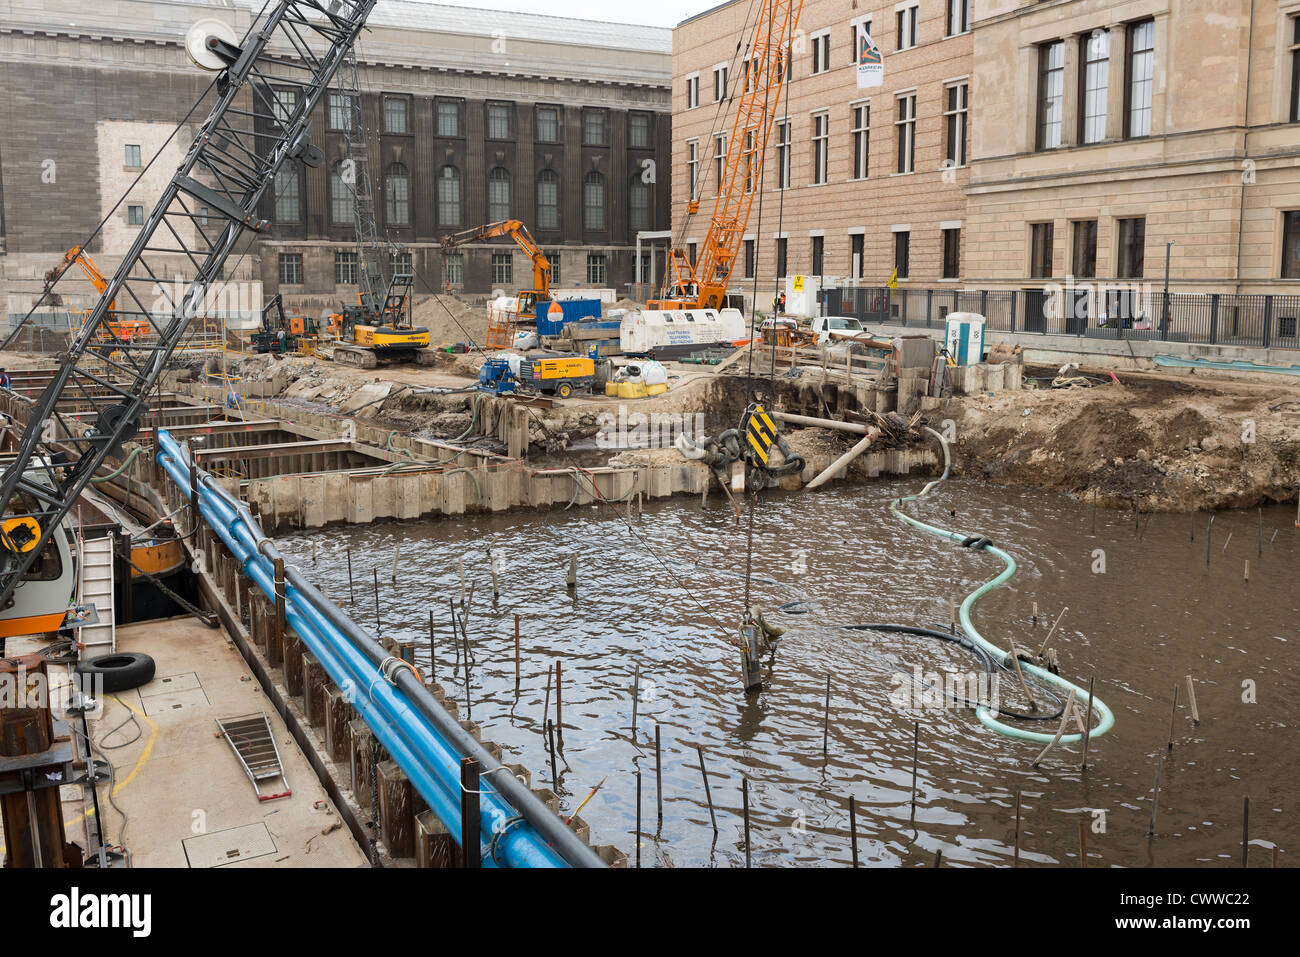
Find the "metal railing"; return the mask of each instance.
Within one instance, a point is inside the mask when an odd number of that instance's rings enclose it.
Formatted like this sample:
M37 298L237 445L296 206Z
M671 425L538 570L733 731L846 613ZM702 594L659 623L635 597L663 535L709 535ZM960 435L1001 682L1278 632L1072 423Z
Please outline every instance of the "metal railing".
M1144 291L1139 287L1095 290L1069 287L1054 289L986 290L865 287L823 289L822 298L823 314L853 316L865 322L881 322L932 329L942 328L949 312L972 312L984 316L991 331L1127 340L1148 340L1195 344L1300 349L1300 294L1169 293Z

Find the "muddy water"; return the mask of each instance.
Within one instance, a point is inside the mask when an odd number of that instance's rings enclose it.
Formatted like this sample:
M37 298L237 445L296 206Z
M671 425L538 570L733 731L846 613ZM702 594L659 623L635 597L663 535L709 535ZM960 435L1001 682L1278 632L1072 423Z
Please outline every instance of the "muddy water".
M1038 746L995 735L961 707L906 707L897 691L914 687L900 672L975 671L974 659L941 641L843 630L852 621L947 625L950 604L1001 570L1001 562L911 530L887 514L887 499L917 490L916 482L881 482L795 495L766 492L755 517L752 600L788 630L766 672L764 692L747 698L740 690L737 654L725 640L744 603L745 529L724 505L678 500L649 507L634 529L602 507L329 530L315 535L319 558L311 565L312 536L288 536L281 543L362 625L375 625L372 568L379 568L382 633L418 640L421 665L429 665L428 611L436 612L438 680L464 702L464 672L454 679L447 599L459 595L458 558L476 589L468 626L477 663L470 680L472 718L516 760L533 769L535 786L552 784L542 725L548 668L563 660L563 747L559 789L568 812L603 778L604 786L582 813L598 843L614 843L634 857L637 770L642 771L643 866L744 866L741 777L749 778L753 866L845 865L850 861L848 795L856 797L859 852L863 864L929 865L939 849L948 865L1009 865L1013 858L1015 793L1022 794L1021 863L1078 866L1078 820L1088 820L1089 866L1188 866L1239 862L1243 796L1251 796L1251 863L1269 864L1274 843L1294 855L1299 849L1296 708L1300 687L1300 536L1291 507L1264 510L1261 537L1255 511L1217 515L1207 551L1207 516L1100 514L1093 534L1091 508L1052 493L951 482L911 511L933 523L990 536L1021 564L1016 578L978 603L974 622L993 643L1037 648L1067 605L1054 637L1063 675L1086 687L1089 677L1117 717L1114 731L1091 742L1088 771L1080 773L1080 747L1059 747L1034 769ZM523 682L515 695L512 629L516 612L522 620ZM714 835L695 749L705 749L718 829ZM501 599L492 603L487 547L504 558ZM662 739L663 822L656 821L655 725ZM1154 839L1147 838L1158 755L1165 754ZM910 803L914 721L920 725L915 815ZM563 584L570 554L579 556L579 586L572 597ZM1200 725L1190 719L1184 675L1194 676ZM822 755L826 676L831 678L828 754ZM639 665L642 692L633 739L631 688ZM349 605L346 555L351 548L357 600ZM1003 702L1024 709L1023 695L1003 683ZM799 616L774 610L795 598L809 602ZM394 549L401 544L398 582L391 580ZM1168 752L1174 687L1180 690Z

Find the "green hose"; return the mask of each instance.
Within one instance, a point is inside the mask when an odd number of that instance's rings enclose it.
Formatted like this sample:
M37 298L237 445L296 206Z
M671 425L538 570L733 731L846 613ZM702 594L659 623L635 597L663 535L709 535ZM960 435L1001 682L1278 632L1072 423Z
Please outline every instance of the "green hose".
M378 474L385 476L405 468L436 468L438 463L426 462L398 462L390 465ZM480 483L473 469L462 467L438 473L444 475L449 475L464 472L470 475L474 483L479 505L483 504L483 497Z
M998 660L1006 660L1008 653L985 639L973 625L970 614L976 602L986 594L1012 578L1017 570L1016 562L1009 553L987 543L983 549L1002 559L1005 566L1001 573L965 597L959 612L962 627L970 638ZM975 537L933 526L903 514L899 507L905 502L918 500L948 477L948 442L934 430L926 429L940 439L945 457L945 471L940 479L927 485L920 493L898 499L890 504L890 511L909 525L934 535L961 543ZM976 708L978 719L986 727L1008 737L1047 744L1054 740L1054 735L1020 729L1000 721L994 712L986 706L981 705ZM1021 662L1024 671L1067 692L1074 691L1077 702L1087 701L1088 694L1085 690L1054 673L1030 663ZM1114 726L1114 715L1098 697L1091 698L1091 706L1099 715L1099 724L1090 732L1092 738L1103 735ZM1062 734L1059 743L1071 744L1083 741L1083 734Z
M479 406L485 395L480 392L475 397L472 408L471 422L465 431L458 436L448 441L455 442L460 441L469 436L476 424Z
M96 484L108 482L120 476L145 449L141 446L137 446L120 466L108 475L101 477L92 477L90 481Z
M406 449L397 449L392 446L392 439L397 433L396 429L389 433L386 441L385 450L389 451L395 454L404 454L410 459L414 459L413 453Z

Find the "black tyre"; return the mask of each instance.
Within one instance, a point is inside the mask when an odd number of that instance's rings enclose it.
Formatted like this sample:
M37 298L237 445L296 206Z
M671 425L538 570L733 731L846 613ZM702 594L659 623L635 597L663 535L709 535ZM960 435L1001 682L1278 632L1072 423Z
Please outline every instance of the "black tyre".
M102 675L102 691L107 693L129 690L145 684L152 680L155 674L155 662L151 657L138 653L113 653L96 657L79 663L76 670L79 674L91 676Z
M558 386L557 393L561 398L566 398L570 397L573 391L573 386L567 381L562 383Z

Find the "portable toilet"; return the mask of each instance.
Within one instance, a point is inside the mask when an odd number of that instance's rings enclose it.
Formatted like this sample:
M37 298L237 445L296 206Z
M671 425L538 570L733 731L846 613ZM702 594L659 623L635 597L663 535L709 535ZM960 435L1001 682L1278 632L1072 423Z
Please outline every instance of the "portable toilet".
M984 345L985 318L977 314L965 312L953 312L946 315L946 347L954 362L959 366L977 365L982 361Z

